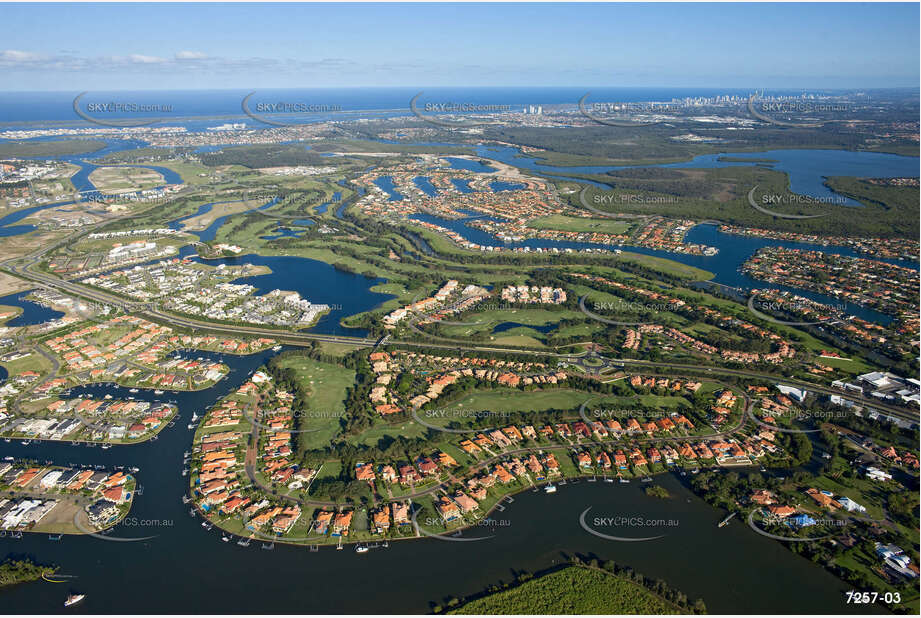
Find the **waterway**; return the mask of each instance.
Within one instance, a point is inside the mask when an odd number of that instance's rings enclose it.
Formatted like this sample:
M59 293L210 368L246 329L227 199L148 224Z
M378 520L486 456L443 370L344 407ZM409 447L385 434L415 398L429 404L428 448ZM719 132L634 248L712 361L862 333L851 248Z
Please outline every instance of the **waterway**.
M110 385L85 387L76 393L177 401L181 417L155 441L105 450L61 443L0 443L0 453L66 465L138 466L139 493L127 521L111 531L112 538L155 537L140 542L117 542L88 537L69 537L53 542L44 535L26 534L22 539L0 538L0 556L27 554L38 561L59 564L63 573L77 576L70 584L30 583L0 592L6 613L59 613L68 591L87 593L87 598L76 610L92 613L122 613L127 610L161 613L423 613L445 598L473 594L500 580L511 581L513 570L537 570L565 560L565 554L580 552L628 565L648 576L660 577L692 598L703 597L712 613L852 613L862 608L844 603L847 586L816 565L789 552L782 544L759 536L737 521L720 530L715 525L724 516L691 494L676 476L659 478L674 496L664 501L645 496L642 486L584 482L562 486L556 495L525 492L491 518L498 522L493 528L468 531L463 538L494 535L485 541L463 542L424 539L401 542L361 555L324 546L317 552L280 546L265 552L256 541L248 549L221 542L218 531L205 531L181 500L187 489L187 477L181 476L183 452L191 447L192 432L185 428L193 412L200 414L220 397L232 391L273 354L269 351L245 357L221 356L233 371L225 379L206 391L160 395L145 389L134 395ZM321 262L301 258L246 256L215 262L266 264L273 274L242 279L264 292L275 288L295 290L311 300L337 306L312 330L332 334L356 334L338 325L339 318L375 306L390 297L367 289L381 280L340 272ZM720 256L708 258L630 249L687 263L717 273L717 281L735 286L745 282L737 271L740 256L748 256L761 245L799 245L720 234L713 226L697 226L687 240L720 247ZM617 543L590 535L579 524L579 515L591 507L588 519L622 516L674 520L676 525L642 530L597 528L608 535L665 536L652 542ZM45 321L33 304L6 302L26 307L23 324ZM0 221L0 226L17 223L7 217Z
M179 406L180 418L153 442L106 450L61 444L0 443L3 454L68 464L140 467L136 475L142 488L126 521L112 530L110 538L155 537L140 542L117 542L88 537L69 537L53 542L44 534L27 534L21 539L0 538L0 555L23 554L60 565L61 573L78 576L68 584L31 583L0 592L7 613L58 613L69 590L88 594L79 611L91 613L123 613L127 608L148 613L424 613L448 597L473 594L493 583L512 580L512 570L539 570L577 553L617 561L649 576L662 578L694 598L703 597L711 613L852 613L860 608L844 604L845 585L816 565L788 551L781 544L754 534L739 521L719 530L716 525L724 516L690 493L674 476L656 480L674 495L665 501L645 496L640 484L582 483L562 485L555 495L525 492L491 517L495 525L465 532L462 538L493 537L469 542L417 539L398 542L362 555L323 546L316 554L304 548L280 546L265 552L258 541L245 548L221 541L218 530L206 531L180 500L187 488L187 477L181 476L183 452L189 450L193 433L185 428L193 411L201 414L208 405L237 386L271 354L265 353L248 357L223 359L235 370L215 387L199 393L168 394ZM590 526L597 517L640 517L650 520L673 520L673 525L638 528L597 526L597 531L618 536L666 536L655 541L632 543L607 541L587 533L578 522L587 507ZM112 391L111 386L94 386L73 393L100 395ZM139 392L137 399L164 400L148 391Z
M918 158L892 154L838 150L795 149L740 153L729 152L697 156L690 161L662 164L634 166L554 166L541 163L541 159L523 155L516 147L478 146L476 151L477 156L492 159L537 173L550 174L603 174L622 169L649 168L717 168L739 166L762 166L787 173L790 180L790 190L795 193L814 197L839 199L852 206L859 206L858 202L849 200L831 190L823 184L825 179L832 176L887 177L918 177ZM470 161L448 158L453 167L475 171L494 171L481 164L469 165ZM749 161L719 161L725 157L745 158Z

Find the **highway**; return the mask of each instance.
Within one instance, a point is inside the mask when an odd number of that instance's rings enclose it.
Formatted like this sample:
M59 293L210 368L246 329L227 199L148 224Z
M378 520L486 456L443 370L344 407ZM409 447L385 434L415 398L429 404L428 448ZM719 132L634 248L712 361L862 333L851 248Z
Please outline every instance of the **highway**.
M266 328L209 322L165 312L152 303L135 302L108 292L83 286L45 273L36 272L32 267L41 260L45 253L66 242L72 242L74 237L89 233L94 228L86 228L59 243L36 251L22 258L8 260L2 265L16 276L34 283L92 301L117 307L127 312L158 322L189 329L237 336L243 334L274 339L283 345L304 346L314 341L361 346L374 346L378 340L373 338L286 331ZM675 370L681 373L691 371L701 374L727 375L769 381L825 395L837 395L846 400L876 409L898 418L919 424L920 412L895 406L860 395L775 374L765 374L751 371L713 366L603 357L598 355L606 366L632 367L659 370ZM578 357L572 354L539 350L478 345L463 342L417 341L390 340L387 344L469 352L494 352L545 357L555 357L574 364Z

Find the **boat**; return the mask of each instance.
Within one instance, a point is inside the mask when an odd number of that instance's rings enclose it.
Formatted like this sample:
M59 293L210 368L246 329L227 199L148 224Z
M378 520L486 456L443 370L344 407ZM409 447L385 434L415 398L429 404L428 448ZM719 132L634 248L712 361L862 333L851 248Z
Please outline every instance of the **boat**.
M359 545L355 548L356 553L365 553L369 551L369 547L363 545Z
M211 530L213 528L213 524L207 521L205 521L200 525L207 530Z
M56 535L49 535L48 539L52 541L59 541L63 538L61 533Z
M193 412L193 414L191 418L191 421L194 422L200 419L200 416Z
M251 541L249 538L244 538L246 539L241 538L241 539L237 541L237 545L241 546L242 547L247 547L249 546Z
M620 479L619 477L619 483L629 484L630 482L630 480L626 479L621 477Z
M158 390L154 390L154 394L159 395L165 394L163 390L156 389Z
M132 473L136 473L140 471L140 468L138 467L130 467L129 469Z
M85 595L81 594L74 595L72 594L67 597L64 603L64 607L68 607L80 602L85 598Z
M182 495L182 503L184 504L188 504L191 500L189 497L184 495L183 497Z
M277 346L273 346L272 349L273 352L277 352L281 350L283 346L279 345L275 345Z
M652 482L654 480L650 477L646 477L642 479L641 482L646 483Z
M228 535L224 534L223 536L222 534L221 540L224 542L229 542L231 539Z
M274 550L275 547L274 542L267 543L269 544L263 543L262 545L262 549L265 550Z
M21 442L22 445L27 446L31 444L31 441L27 440Z
M730 521L736 514L736 512L732 512L718 524L718 528L721 528L727 525Z
M111 448L112 445L108 443L101 445L101 448L104 450Z
M6 439L5 437L4 442L9 443L11 442L11 439L7 438Z
M189 430L193 430L195 429L195 425L191 423L187 426L188 431Z
M182 476L187 476L189 472L189 470L187 468L182 470Z
M699 468L695 468L690 472L693 474L697 474L701 471L700 470Z
M8 461L9 462L14 461L14 458L11 456L6 456L5 458L4 456L4 461Z
M138 393L139 391L139 389L135 388L133 388L128 391L131 393Z
M544 492L548 494L552 493L556 493L557 489L556 485L550 484L546 486L545 485Z

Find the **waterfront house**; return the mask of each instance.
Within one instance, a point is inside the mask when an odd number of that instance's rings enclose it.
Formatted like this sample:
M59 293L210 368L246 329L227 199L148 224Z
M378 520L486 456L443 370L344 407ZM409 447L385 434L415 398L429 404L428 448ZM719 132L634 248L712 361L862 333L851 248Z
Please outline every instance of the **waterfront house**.
M776 501L773 493L764 489L759 489L751 494L750 501L755 504L765 506L774 504Z
M796 513L796 509L792 506L780 505L770 505L766 510L768 514L774 518L784 519L793 515Z
M442 496L436 501L435 506L441 517L446 523L460 517L460 511L457 504L446 496Z
M316 513L314 526L317 533L320 534L326 534L328 530L334 514L331 511L321 510Z
M390 505L386 504L372 512L372 528L376 533L381 534L385 533L390 528Z
M331 528L333 536L348 536L353 513L354 512L350 510L335 514Z
M411 522L409 512L409 505L405 503L392 503L393 515L393 521L395 525L406 525Z

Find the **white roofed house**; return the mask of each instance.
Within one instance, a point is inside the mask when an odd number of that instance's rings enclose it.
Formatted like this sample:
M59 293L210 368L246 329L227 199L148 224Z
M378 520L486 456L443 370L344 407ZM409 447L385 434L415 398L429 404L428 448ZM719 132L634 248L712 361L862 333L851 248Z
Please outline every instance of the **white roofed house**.
M844 496L839 496L836 500L843 508L849 512L866 513L866 508L854 501L848 497Z

